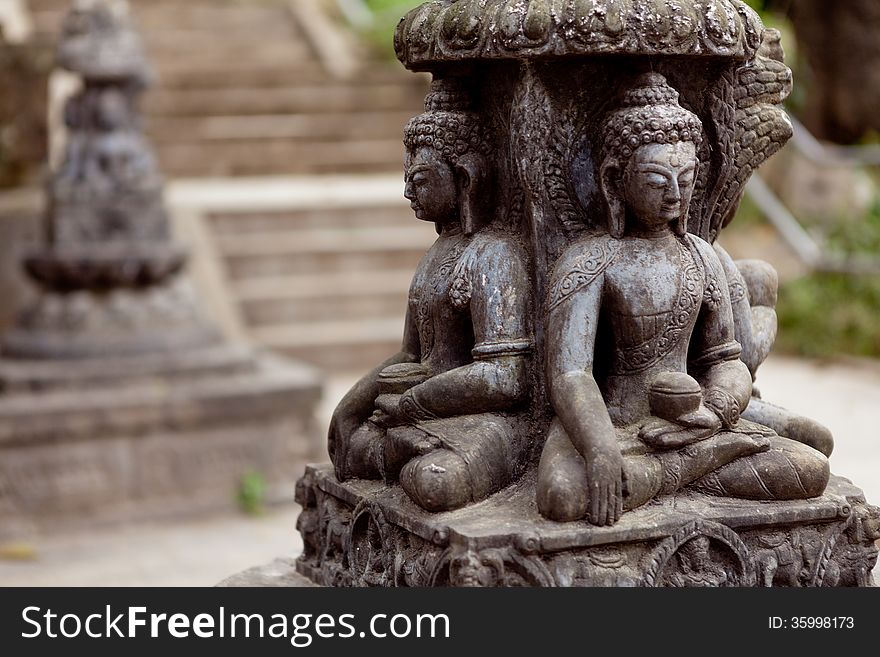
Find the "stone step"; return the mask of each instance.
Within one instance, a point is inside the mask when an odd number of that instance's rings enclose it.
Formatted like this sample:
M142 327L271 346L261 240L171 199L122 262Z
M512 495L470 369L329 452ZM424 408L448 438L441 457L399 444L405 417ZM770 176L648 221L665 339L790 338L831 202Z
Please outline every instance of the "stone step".
M169 185L167 196L172 207L203 211L211 236L212 251L222 265L232 304L238 309L250 339L326 369L366 371L399 350L410 282L417 265L437 236L433 225L417 220L402 195L403 185L399 170L388 175L288 177L231 180L178 180Z
M333 321L295 325L264 326L253 329L251 335L260 344L297 360L331 371L353 371L366 372L399 351L401 346L404 317L403 312L398 316L354 322L342 321Z
M341 272L321 274L306 274L293 276L255 277L236 281L231 284L231 291L235 298L244 303L253 303L294 300L311 301L334 296L407 293L414 272L410 269L390 269L381 271L349 273Z
M193 142L202 140L236 142L247 140L300 139L307 140L323 139L332 140L369 139L390 137L399 138L406 123L413 114L408 111L389 111L372 112L304 114L293 115L283 114L242 116L174 117L155 117L149 123L149 135L155 144Z
M341 289L336 295L313 298L270 300L240 303L240 308L245 321L251 332L264 326L279 325L314 326L327 321L344 321L359 323L368 320L378 320L405 313L408 295L406 291L395 290L390 292L347 293Z
M403 147L399 139L388 139L337 141L309 141L285 139L240 141L231 143L205 141L188 143L166 143L157 151L165 176L183 178L209 176L215 177L349 173L374 173L399 171L402 165Z
M214 0L210 3L199 4L177 0L164 5L153 0L145 2L133 2L129 0L135 28L147 44L175 49L182 47L217 47L228 46L227 52L240 47L245 48L240 54L249 55L247 48L259 47L268 43L294 40L306 47L304 34L283 2L270 3L263 1L260 7L256 3L235 5ZM31 12L32 20L37 30L48 35L57 36L65 16L73 4L73 0L49 3L26 0ZM254 34L261 36L255 40Z
M405 227L363 227L351 229L315 229L229 236L218 235L215 241L218 251L226 263L230 280L237 281L253 277L270 276L274 277L307 274L353 274L395 270L413 270L436 237L433 226L416 223Z
M208 74L225 70L238 71L248 71L254 68L289 67L295 70L304 70L321 65L309 54L303 54L299 43L289 41L253 46L250 52L237 56L234 50L224 50L221 45L208 49L192 49L182 46L173 50L147 48L146 52L151 65L158 73L160 77L167 71L172 73L183 69Z
M152 65L161 71L165 67L171 68L181 64L180 57L187 57L186 65L208 70L226 67L239 70L247 66L318 65L307 45L293 36L274 36L261 44L253 34L238 38L238 45L228 45L221 41L213 43L210 38L197 40L195 43L182 40L178 42L149 40L145 40L145 49Z
M193 26L187 27L174 24L164 25L162 29L148 30L140 29L142 39L149 52L155 56L162 56L181 51L210 52L227 59L249 58L257 51L266 51L276 48L284 47L302 56L311 58L313 54L302 34L291 22L275 21L269 21L259 27L259 38L255 38L254 29L244 29L232 31L226 30L220 33L209 26Z
M210 220L216 234L226 236L318 228L337 228L341 229L372 226L376 228L397 226L408 227L418 221L409 206L402 199L399 204L390 204L373 207L366 206L353 208L344 207L336 208L311 208L295 211L283 211L247 214L238 213L220 214L212 214Z
M329 249L323 252L279 253L275 255L262 254L231 256L225 258L226 266L229 279L234 281L254 277L347 272L345 273L373 272L394 269L407 269L414 271L425 252L427 247L401 246L369 250L351 250Z
M353 228L323 228L226 235L216 235L215 242L218 252L226 264L229 280L240 281L255 277L312 274L334 274L339 275L362 274L392 270L413 270L436 238L434 227L429 224L414 221L407 225L393 226L361 226Z
M332 81L322 83L308 84L279 88L243 87L181 90L155 89L144 97L144 110L149 116L190 117L245 115L274 115L333 112L408 111L411 116L423 111L424 96L420 85L404 85L397 82L390 82L359 86Z
M210 67L193 70L185 61L166 62L159 71L155 88L150 90L150 94L161 91L182 90L187 91L221 89L270 89L274 87L294 87L300 85L322 85L332 82L323 68L306 59L300 62L262 62L243 68L228 67L222 68ZM410 88L415 98L423 98L428 88L429 78L425 75L415 75L404 70L402 66L383 61L367 61L355 77L343 80L346 85L353 88L370 87L379 84L391 84Z
M146 31L152 28L164 28L170 26L193 28L206 30L218 30L222 29L235 32L258 30L277 23L291 23L292 18L283 0L251 2L225 2L221 0L209 0L180 2L180 0L139 0L134 2L130 0L135 18L142 29Z
M288 214L296 216L300 213L353 210L357 208L371 209L393 207L406 203L403 197L404 186L401 174L397 172L368 175L278 176L232 179L179 179L169 181L166 187L166 199L171 206L223 218L228 221L245 221L250 217L282 217ZM275 228L284 226L274 224Z
M414 222L408 226L379 228L370 226L347 229L324 228L247 234L231 236L217 236L215 242L220 252L227 258L246 257L270 257L282 255L298 255L310 253L345 253L378 252L403 249L427 249L437 236L433 227L424 222Z
M413 272L407 269L370 272L339 272L316 275L310 274L297 276L252 278L239 281L232 286L232 294L242 311L246 322L253 327L272 324L321 322L335 320L361 321L367 319L378 319L405 313L410 282Z
M279 23L292 23L292 18L283 0L279 0L245 3L220 0L144 0L129 0L129 4L138 27L143 31L173 27L194 29L222 34L221 30L228 32L246 31L262 28L270 29ZM74 0L26 0L35 24L57 27L72 5Z

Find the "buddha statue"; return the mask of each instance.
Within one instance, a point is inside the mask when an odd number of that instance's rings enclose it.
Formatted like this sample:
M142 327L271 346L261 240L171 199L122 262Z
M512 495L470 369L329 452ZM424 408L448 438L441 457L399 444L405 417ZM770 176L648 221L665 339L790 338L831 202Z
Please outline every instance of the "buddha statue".
M635 508L658 496L687 488L714 495L759 500L804 499L822 495L829 477L828 459L817 450L740 417L752 398L752 374L741 358L726 272L713 247L687 231L688 216L703 129L698 117L678 104L679 95L659 73L646 73L624 92L620 105L601 125L599 185L607 206L607 229L581 236L567 246L555 264L548 287L546 357L548 393L554 414L538 468L537 505L544 517L561 522L585 519L596 525L613 525L624 511Z
M515 480L525 465L528 433L526 418L531 394L529 358L533 343L530 322L530 279L523 249L515 239L486 220L490 203L490 136L477 114L469 110L468 93L454 81L436 80L428 96L425 113L411 120L405 130L405 193L418 219L435 223L439 237L418 265L411 285L401 351L367 374L340 402L332 418L329 436L330 453L338 479L363 478L398 482L414 502L428 511L448 511L485 498Z

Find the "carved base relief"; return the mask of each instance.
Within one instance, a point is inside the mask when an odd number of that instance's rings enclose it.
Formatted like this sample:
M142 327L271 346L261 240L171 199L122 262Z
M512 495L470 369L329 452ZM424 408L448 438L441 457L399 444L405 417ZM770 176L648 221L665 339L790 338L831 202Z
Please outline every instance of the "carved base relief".
M870 586L878 552L875 542L880 536L880 509L866 504L859 490L845 480L834 477L824 497L808 501L751 503L690 493L661 498L636 511L628 513L612 528L592 527L585 522L557 524L541 519L530 500L534 495L533 482L514 485L474 508L441 514L426 514L392 489L377 482L357 481L339 484L328 467L310 466L297 486L297 499L304 508L297 525L306 545L296 567L300 573L325 586L544 586L661 586L684 587L797 586Z

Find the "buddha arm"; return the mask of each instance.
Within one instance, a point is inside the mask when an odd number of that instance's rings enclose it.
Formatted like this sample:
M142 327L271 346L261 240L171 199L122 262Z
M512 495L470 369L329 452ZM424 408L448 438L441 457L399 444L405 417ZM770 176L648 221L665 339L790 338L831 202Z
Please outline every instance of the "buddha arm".
M375 401L379 393L378 376L383 369L391 365L408 362L419 362L420 354L418 333L409 311L406 316L404 334L401 350L376 367L358 381L341 400L334 411L328 434L328 451L332 461L335 457L336 446L340 440L344 440L365 420L371 415L375 408Z
M485 360L480 360L435 376L413 388L405 397L404 404L410 404L405 413L413 419L427 419L431 417L450 417L458 415L508 410L513 408L526 400L528 395L526 355L508 355Z
M547 353L548 385L551 404L568 438L583 458L585 467L588 505L587 518L594 525L612 525L619 519L623 511L624 489L624 465L615 430L601 392L592 373L596 337L603 290L604 275L600 275L550 308L547 330Z
M614 427L601 392L592 374L595 344L602 293L602 278L599 277L550 310L547 328L547 375L550 400L554 410L570 440L588 464L595 459L613 460L621 458Z
M724 270L731 298L731 304L735 329L735 337L742 347L742 358L753 371L757 368L757 364L753 365L750 356L754 352L751 308L745 286L733 260L727 252L716 243L713 247L717 254ZM733 293L734 287L738 292L735 296Z
M689 355L689 368L704 390L704 403L719 416L725 428L731 428L738 421L740 413L747 407L752 394L752 376L748 367L741 359L742 349L737 341L734 314L725 271L715 251L710 247L701 245L710 291L702 304Z
M732 428L737 422L741 413L746 409L751 398L752 390L752 378L748 366L737 358L714 364L706 369L696 377L704 391L704 404L717 414L725 428Z
M417 419L510 410L527 401L529 393L528 356L532 348L530 324L530 286L523 253L516 242L504 236L489 234L475 237L456 267L451 303L470 313L474 339L472 352L473 362L436 375L408 391L401 401L405 415Z

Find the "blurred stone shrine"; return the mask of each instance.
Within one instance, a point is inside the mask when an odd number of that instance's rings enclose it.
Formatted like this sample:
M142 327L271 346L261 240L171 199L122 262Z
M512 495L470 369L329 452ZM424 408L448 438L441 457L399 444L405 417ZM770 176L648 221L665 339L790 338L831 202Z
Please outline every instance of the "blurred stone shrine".
M189 514L235 507L242 477L251 472L265 480L268 501L293 499L292 472L324 451L314 440L314 415L320 394L320 381L312 368L226 340L205 313L187 275L187 251L173 241L163 199L163 180L142 130L137 102L152 76L138 34L133 30L124 2L76 2L64 21L56 63L81 78L81 90L68 100L64 113L67 135L63 163L52 173L46 187L47 209L44 242L24 256L23 267L41 291L0 341L0 538L68 526Z

